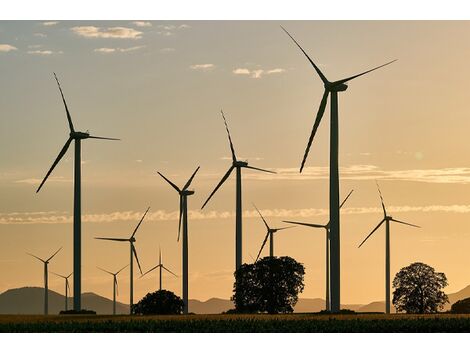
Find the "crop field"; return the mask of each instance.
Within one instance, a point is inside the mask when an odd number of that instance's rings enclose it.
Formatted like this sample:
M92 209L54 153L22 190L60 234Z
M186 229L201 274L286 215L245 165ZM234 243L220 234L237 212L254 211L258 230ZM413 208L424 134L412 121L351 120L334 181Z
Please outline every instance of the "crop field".
M140 332L163 332L167 333L178 332L199 333L238 332L242 333L275 332L303 333L342 332L464 332L470 333L470 314L461 315L451 314L415 315L396 314L387 316L383 314L327 315L311 314L264 315L198 315L176 316L56 316L0 315L0 332L107 332L111 333Z

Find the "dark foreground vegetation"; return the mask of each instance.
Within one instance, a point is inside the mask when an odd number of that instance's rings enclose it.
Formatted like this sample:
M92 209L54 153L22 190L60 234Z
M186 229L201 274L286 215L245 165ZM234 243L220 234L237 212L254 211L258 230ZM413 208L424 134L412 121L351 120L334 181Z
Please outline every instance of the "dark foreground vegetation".
M380 314L359 314L337 315L305 314L265 315L230 315L146 316L52 316L48 317L38 316L0 316L0 332L149 332L203 332L207 333L218 332L301 332L305 333L322 332L464 332L470 333L470 315L446 314L424 315L410 315L402 314L387 316Z

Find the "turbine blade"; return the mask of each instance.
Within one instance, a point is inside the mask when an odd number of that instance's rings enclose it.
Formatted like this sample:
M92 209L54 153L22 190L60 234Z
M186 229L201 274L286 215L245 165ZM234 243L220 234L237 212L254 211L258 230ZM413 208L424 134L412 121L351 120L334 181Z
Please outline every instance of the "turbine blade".
M318 228L325 228L326 226L324 225L308 223L301 222L289 221L284 221L282 222L289 223L304 226Z
M276 174L276 172L272 171L259 168L254 167L247 165L243 167L245 167L246 168L255 170L264 172L269 173Z
M281 27L284 31L294 42L299 48L307 58L314 68L324 84L329 82L322 72L299 44L290 34L286 29L281 26Z
M171 185L177 192L181 192L181 190L172 182L162 174L161 173L157 171L157 173Z
M73 274L73 272L71 273L67 276L66 275L66 279L70 278Z
M258 260L264 247L267 242L267 240L269 236L269 232L268 232L264 239L264 240L260 249L256 258L255 263Z
M192 175L185 185L184 184L183 190L186 190L190 185L193 179L197 172L200 168L200 167L199 165Z
M161 249L159 246L159 264L162 264L162 256Z
M102 268L98 267L96 268L111 275L115 275L115 274Z
M69 295L70 293L70 287L68 279L66 279L66 288Z
M378 69L388 65L398 60L396 59L379 66L361 73L344 79L337 81L333 82L333 85L342 84L361 76Z
M342 207L346 202L353 192L355 190L351 190L347 196L346 197L341 204L339 208L341 209Z
M48 177L49 177L53 170L65 154L67 151L73 139L71 136L66 142L65 144L59 153L57 157L41 183L36 191L36 193L40 191L40 190L46 181Z
M115 275L117 275L123 270L129 266L129 264L127 264L114 274Z
M255 208L262 219L268 231L270 230L269 226L259 210L258 209L254 203L252 203L254 207Z
M141 278L145 276L146 275L159 267L160 267L160 263L159 265L157 265L152 268L143 274L142 273Z
M138 224L135 229L131 237L130 236L131 240L135 235L141 224L144 219L150 208L151 207L148 207Z
M125 238L116 238L100 237L95 237L95 239L102 240L117 241L124 242L128 242L129 240Z
M116 294L118 297L119 293L119 290L118 281L116 276L114 276L114 283L116 287Z
M300 172L302 172L312 143L323 116L326 107L328 95L329 95L329 92L325 89L316 117L315 123L314 123L311 134L309 138L308 142L300 168Z
M221 109L221 113L224 121L225 126L228 136L230 147L232 155L232 159L234 163L235 162L237 161L235 152L234 147L232 142L231 137L227 123L227 122L224 115L223 111Z
M383 219L371 232L361 243L358 247L359 248L363 245L372 234L385 222L385 219Z
M131 244L132 250L136 259L139 269L139 270L142 275L142 271L140 263L138 257L135 247L132 242Z
M182 218L183 206L183 199L181 193L180 195L180 202L179 211L178 228L178 233L177 242L179 242L181 227Z
M376 180L376 183L378 190L381 201L382 206L385 218L387 216L386 209L385 207L383 198L381 192L378 182Z
M422 228L420 226L405 222L397 220L392 218L391 221L392 221L406 225L418 228Z
M164 266L162 264L162 268L176 277L178 277L178 275L177 275L168 269Z
M285 226L287 227L283 227L275 229L275 230L279 231L295 227L297 226Z
M202 206L201 209L203 209L208 202L220 187L226 180L230 175L234 168L234 166L231 166L229 169L218 184L215 188Z
M118 140L122 140L117 138L104 137L94 136L90 136L87 138L96 139L109 140L113 140L117 141Z
M53 255L46 260L46 262L49 262L62 248L61 246Z
M62 278L67 279L68 277L61 275L52 271L48 271L51 273L54 275L55 275Z
M60 83L55 73L53 73L56 81L58 85L59 90L64 104L67 116L67 119L69 124L69 128L71 132L75 132L71 116L69 112L67 104L65 100L64 95L62 91Z

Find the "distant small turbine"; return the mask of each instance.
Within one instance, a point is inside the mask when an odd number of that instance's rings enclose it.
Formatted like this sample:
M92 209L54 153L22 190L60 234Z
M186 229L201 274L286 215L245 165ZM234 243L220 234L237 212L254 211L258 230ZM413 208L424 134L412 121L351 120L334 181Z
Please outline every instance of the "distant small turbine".
M55 253L48 258L48 259L44 260L34 255L35 254L27 253L27 254L39 260L44 263L44 314L48 316L48 265L50 261L62 248L61 246Z
M68 311L68 295L70 291L69 281L68 280L73 274L73 272L71 273L67 276L61 275L54 272L50 272L53 274L64 279L65 279L65 311Z
M385 304L386 314L390 314L390 221L418 228L420 228L420 226L415 225L405 222L397 220L388 215L387 214L383 199L378 183L377 184L378 191L380 197L384 215L384 217L379 223L371 232L361 243L358 247L359 248L363 245L372 234L385 222L386 226L385 251L385 260L386 258L385 265Z
M95 237L95 239L104 240L123 242L129 242L130 246L130 303L130 314L132 314L133 298L133 263L134 255L137 262L140 273L142 274L141 266L138 257L134 244L135 240L136 242L135 235L150 208L149 206L145 212L132 234L129 238L117 238L99 237Z
M330 222L324 225L320 224L316 224L300 222L288 221L283 221L283 222L295 224L303 226L318 228L323 228L326 232L326 283L325 290L326 288L325 299L325 303L326 309L328 312L331 308L330 303L330 248L329 250L330 244ZM350 196L354 190L351 190L347 196L343 201L340 206L340 208L343 206Z
M141 277L143 277L154 270L158 268L159 268L159 289L161 292L162 288L162 269L166 270L168 272L176 277L179 277L163 265L162 261L162 257L161 250L159 250L159 264L155 266L143 274Z
M188 216L187 197L194 194L194 190L188 190L189 187L193 179L200 167L198 166L192 175L183 187L182 190L162 174L159 171L158 174L167 182L178 192L180 199L180 205L178 225L178 234L177 241L179 241L181 225L182 222L183 228L182 251L182 289L183 303L184 305L183 310L183 314L188 314L188 302L189 304L188 295Z
M290 228L295 227L296 226L290 226L279 228L271 228L266 221L254 203L253 205L257 211L264 223L267 229L267 233L257 256L255 262L258 260L264 247L267 242L267 241L269 237L270 243L269 251L270 255L270 259L274 257L274 234L278 232L279 231Z
M118 286L117 275L124 269L130 265L128 263L127 265L121 268L121 269L114 273L106 270L99 267L96 267L100 270L109 274L113 276L113 315L116 315L116 297L118 294Z

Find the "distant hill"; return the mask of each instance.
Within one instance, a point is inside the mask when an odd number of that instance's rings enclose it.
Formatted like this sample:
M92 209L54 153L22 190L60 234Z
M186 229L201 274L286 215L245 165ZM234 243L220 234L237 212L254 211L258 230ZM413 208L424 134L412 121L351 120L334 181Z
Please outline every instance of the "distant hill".
M43 297L44 289L37 287L24 287L22 288L11 289L0 294L0 314L43 314ZM218 314L233 308L233 303L228 299L212 298L206 301L202 301L193 299L189 300L189 311L198 314ZM83 308L93 310L100 314L112 314L112 300L103 297L90 292L82 294L82 304ZM318 298L300 298L294 310L296 313L319 312L325 308L325 300ZM386 309L384 301L378 301L367 304L353 304L343 305L342 308L349 309L359 312L382 312ZM60 310L64 310L64 296L54 291L49 291L49 314L58 314ZM451 304L447 304L444 310L450 309L451 305L459 300L470 297L470 285L457 292L448 295ZM128 314L129 310L129 305L117 302L117 314ZM73 299L69 297L69 307L73 307ZM391 306L392 312L395 312L393 305Z

